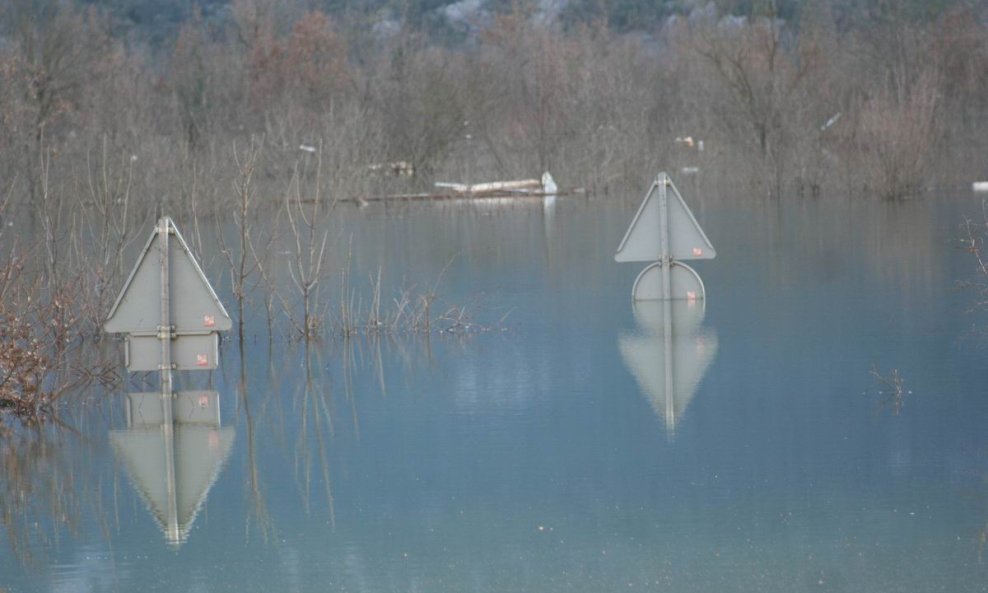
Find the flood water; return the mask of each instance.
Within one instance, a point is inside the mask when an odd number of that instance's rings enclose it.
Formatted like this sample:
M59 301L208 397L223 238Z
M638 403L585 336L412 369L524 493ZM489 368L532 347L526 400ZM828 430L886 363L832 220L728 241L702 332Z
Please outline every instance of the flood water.
M645 590L684 592L919 591L988 591L988 553L980 542L988 521L988 336L988 317L967 311L977 296L956 286L973 275L974 262L958 243L964 216L979 216L980 204L971 196L889 205L874 203L706 204L681 188L719 255L694 265L706 285L707 302L672 309L673 331L666 333L661 312L631 306L631 286L644 264L616 264L612 257L642 196L618 200L559 199L554 203L429 204L341 209L337 234L348 233L355 290L381 268L388 298L399 285L437 286L443 305L467 305L474 321L493 329L464 336L420 335L332 340L313 348L268 337L258 303L242 350L226 339L217 372L178 377L180 385L217 391L223 428L179 427L172 440L178 496L169 518L160 432L127 425L124 393L92 392L63 413L77 432L62 430L18 453L31 471L0 475L8 494L0 520L0 590L20 592L167 591L539 592ZM230 304L219 259L206 257L204 267ZM901 410L896 411L893 386L872 374L901 377Z

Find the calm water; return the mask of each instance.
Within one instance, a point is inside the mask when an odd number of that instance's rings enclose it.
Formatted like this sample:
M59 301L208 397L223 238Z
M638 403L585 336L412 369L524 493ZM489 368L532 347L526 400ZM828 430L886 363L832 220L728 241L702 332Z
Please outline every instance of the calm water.
M439 292L448 303L469 305L476 320L506 328L463 338L437 336L354 341L311 350L279 341L269 347L260 313L242 354L234 342L224 343L221 366L211 377L181 377L184 385L218 390L224 429L179 429L175 437L180 535L169 536L161 492L160 434L126 426L123 395L92 392L85 412L65 411L80 434L62 432L20 454L29 473L0 475L10 496L0 516L0 587L13 593L43 591L478 591L873 592L988 591L988 551L982 564L979 539L988 522L988 338L971 335L971 325L988 320L966 311L974 296L954 288L974 267L956 240L963 217L980 211L973 198L905 204L705 206L683 189L719 253L718 259L694 265L707 286L706 308L677 308L665 358L666 336L653 311L633 310L629 290L642 265L613 263L612 256L639 202L636 195L619 204L579 199L543 204L469 206L452 204L345 210L338 235L352 241L355 285L381 268L387 285L431 285L443 272ZM869 373L901 372L905 400L899 415L885 401L890 390ZM673 395L665 390L666 359L676 368ZM207 274L219 279L221 269L207 258Z

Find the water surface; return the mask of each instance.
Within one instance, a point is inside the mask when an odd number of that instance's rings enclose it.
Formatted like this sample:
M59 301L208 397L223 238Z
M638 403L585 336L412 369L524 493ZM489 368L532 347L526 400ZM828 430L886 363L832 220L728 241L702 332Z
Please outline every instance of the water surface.
M463 336L400 336L327 342L316 349L267 338L263 313L253 314L244 346L224 342L220 369L206 377L179 377L185 386L217 390L224 429L177 436L178 465L186 472L181 536L170 537L153 491L159 470L136 467L154 435L127 433L122 394L92 393L84 411L66 411L80 434L58 433L37 450L21 452L29 475L5 473L5 492L26 492L31 504L6 499L0 586L12 591L619 591L985 591L988 583L978 541L988 521L988 409L985 341L969 330L984 319L967 311L974 295L955 289L974 267L957 242L960 222L980 208L967 198L888 205L873 203L707 204L683 191L720 255L694 266L707 284L707 303L674 314L676 328L668 337L654 315L632 307L629 290L641 266L611 260L640 199L437 205L341 209L335 235L351 242L354 285L382 270L388 296L400 286L438 284L443 305L467 305L475 320L496 330ZM886 375L898 369L905 395L899 415L886 402L889 388L871 375ZM206 257L205 268L229 303L219 259ZM667 402L663 378L668 357L676 367L675 394Z

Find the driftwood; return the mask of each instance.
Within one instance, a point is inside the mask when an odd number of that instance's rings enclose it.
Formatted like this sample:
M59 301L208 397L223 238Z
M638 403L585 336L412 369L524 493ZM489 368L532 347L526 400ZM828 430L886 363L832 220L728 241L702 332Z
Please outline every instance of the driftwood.
M487 182L474 184L468 184L448 182L437 182L433 184L441 191L425 193L397 194L358 197L343 201L362 203L381 201L434 200L463 200L489 198L507 198L542 197L579 194L585 193L582 188L560 191L551 175L547 171L540 179L531 179Z
M554 193L538 192L527 192L523 193L510 191L490 192L481 194L449 192L369 195L342 198L340 202L351 202L361 204L373 202L429 201L451 200L479 200L495 198L513 198L517 199L540 198L559 196L564 197L585 194L585 188L574 188L568 190L558 191Z

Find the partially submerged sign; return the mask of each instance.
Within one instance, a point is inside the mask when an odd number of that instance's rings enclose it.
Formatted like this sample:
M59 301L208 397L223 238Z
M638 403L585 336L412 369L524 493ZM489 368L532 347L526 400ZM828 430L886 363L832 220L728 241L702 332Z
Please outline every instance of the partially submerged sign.
M705 297L703 284L696 272L679 262L683 260L710 259L716 257L716 251L687 205L667 174L660 173L650 188L629 227L615 254L616 262L634 262L638 261L655 262L641 273L636 281L633 293L634 300L673 299L701 299Z
M207 334L192 334L178 335L171 339L171 363L174 370L211 370L217 368L219 352L217 333ZM128 335L125 344L125 363L128 370L134 372L159 370L161 351L160 341L156 335Z
M186 242L171 219L161 218L140 254L104 325L104 330L109 333L127 333L125 356L129 371L148 371L159 370L163 373L162 392L170 391L170 370L207 370L216 368L218 360L218 332L230 329L233 322L208 281Z
M633 287L633 292L636 301L661 300L666 293L673 300L679 300L694 301L702 299L705 293L705 288L702 281L697 272L687 265L677 261L666 263L660 261L647 266L638 276ZM670 266L669 274L664 274L663 267ZM668 294L665 289L665 282L669 283Z

